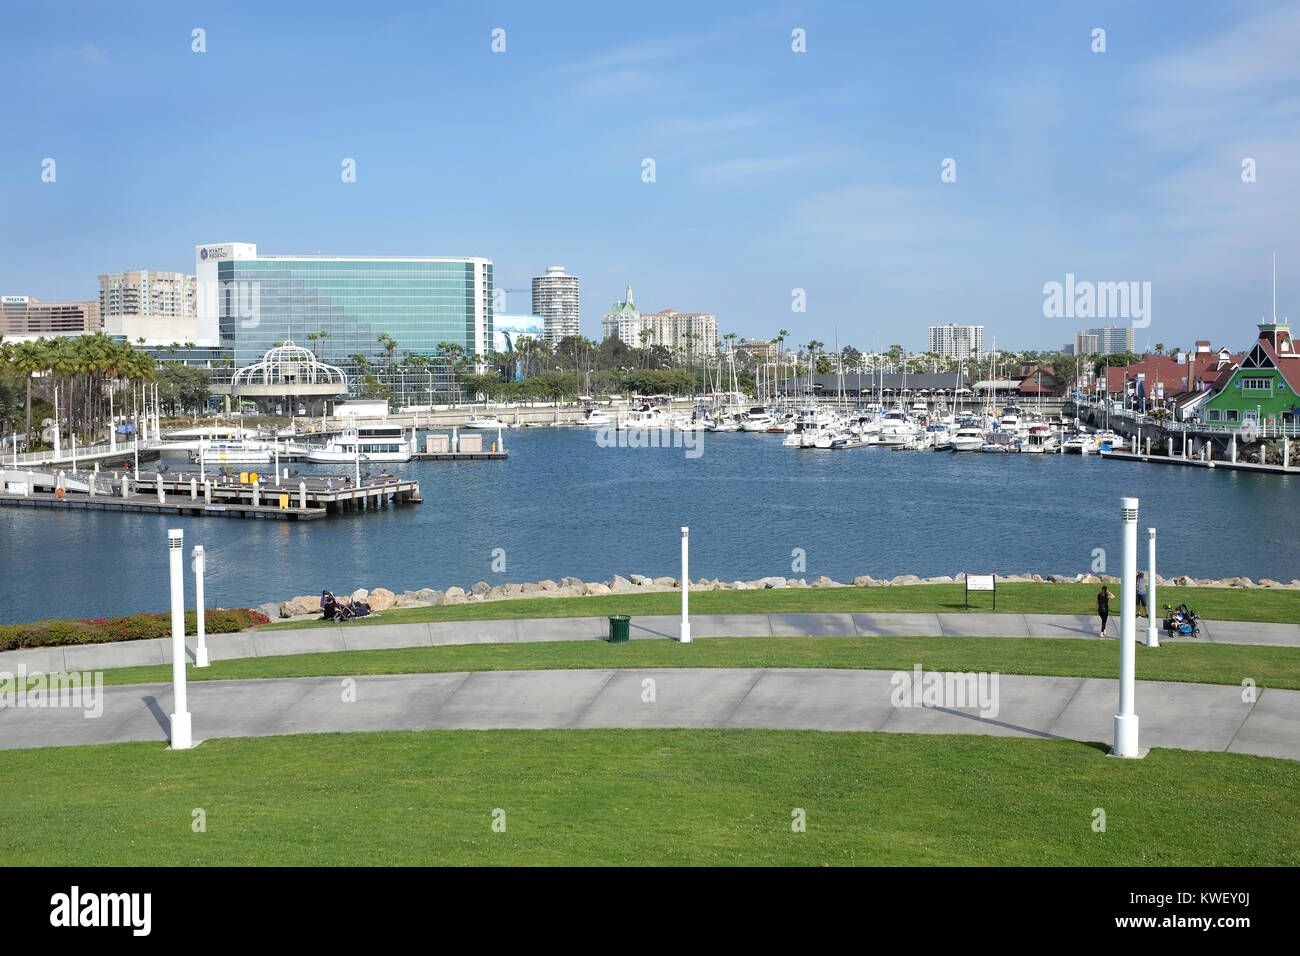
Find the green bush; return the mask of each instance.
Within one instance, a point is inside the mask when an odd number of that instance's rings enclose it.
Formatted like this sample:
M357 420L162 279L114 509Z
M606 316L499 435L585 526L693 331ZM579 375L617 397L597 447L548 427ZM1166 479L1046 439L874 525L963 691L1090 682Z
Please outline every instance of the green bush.
M154 639L167 637L171 634L170 614L147 613L121 617L74 620L50 620L14 625L0 625L0 651L15 649ZM234 633L269 621L268 616L246 608L205 610L205 634ZM185 634L197 634L195 611L185 614Z

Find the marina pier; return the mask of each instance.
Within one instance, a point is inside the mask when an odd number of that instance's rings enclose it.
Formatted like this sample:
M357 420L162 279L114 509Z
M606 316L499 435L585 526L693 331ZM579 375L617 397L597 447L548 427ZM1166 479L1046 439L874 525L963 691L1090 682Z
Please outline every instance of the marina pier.
M312 520L330 515L422 502L417 481L384 474L377 477L365 476L358 485L351 476L326 474L292 475L288 478L247 472L227 475L208 473L201 482L194 473L152 472L133 477L105 472L44 472L4 470L0 472L0 506L71 510L86 510L190 516L280 520Z

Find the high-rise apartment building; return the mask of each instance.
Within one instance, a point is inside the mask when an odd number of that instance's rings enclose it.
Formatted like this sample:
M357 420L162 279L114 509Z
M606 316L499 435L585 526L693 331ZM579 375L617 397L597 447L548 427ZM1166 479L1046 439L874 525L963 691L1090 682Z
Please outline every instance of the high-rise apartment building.
M138 270L99 276L101 312L105 331L110 334L124 335L131 342L143 337L148 343L161 344L196 341L197 337L197 277L177 272Z
M962 360L983 355L984 351L984 326L959 326L954 323L944 326L929 326L929 351L944 357Z
M555 344L565 337L580 335L579 278L565 274L564 266L552 266L547 268L546 275L532 278L532 314L542 317L544 321L545 337L551 344Z
M602 318L602 339L616 337L630 347L637 348L660 346L685 354L710 355L716 351L718 336L716 317L711 313L679 313L669 310L653 313L641 313L635 308L630 283L623 301L614 303Z
M1079 355L1092 354L1102 355L1132 353L1134 348L1134 333L1132 327L1107 326L1103 328L1085 330L1075 334L1075 353Z

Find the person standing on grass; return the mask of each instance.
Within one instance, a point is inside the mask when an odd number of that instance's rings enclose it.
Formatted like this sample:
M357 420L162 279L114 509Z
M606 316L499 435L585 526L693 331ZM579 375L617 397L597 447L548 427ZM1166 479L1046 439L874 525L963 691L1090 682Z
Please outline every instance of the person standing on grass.
M1137 613L1144 615L1148 614L1147 595L1147 584L1145 576L1145 572L1139 571L1136 577L1136 604L1138 609Z
M1114 596L1105 584L1099 593L1097 599L1098 614L1101 620L1101 628L1100 637L1105 638L1107 637L1106 633L1107 621L1109 614L1109 602Z

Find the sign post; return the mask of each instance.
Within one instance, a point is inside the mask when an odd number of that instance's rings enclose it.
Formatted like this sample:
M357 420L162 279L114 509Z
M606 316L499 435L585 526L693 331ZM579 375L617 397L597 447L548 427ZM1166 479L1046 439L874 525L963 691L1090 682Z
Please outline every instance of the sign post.
M968 573L965 576L965 591L966 609L970 609L969 599L970 592L993 592L993 609L996 610L996 574L973 575Z

